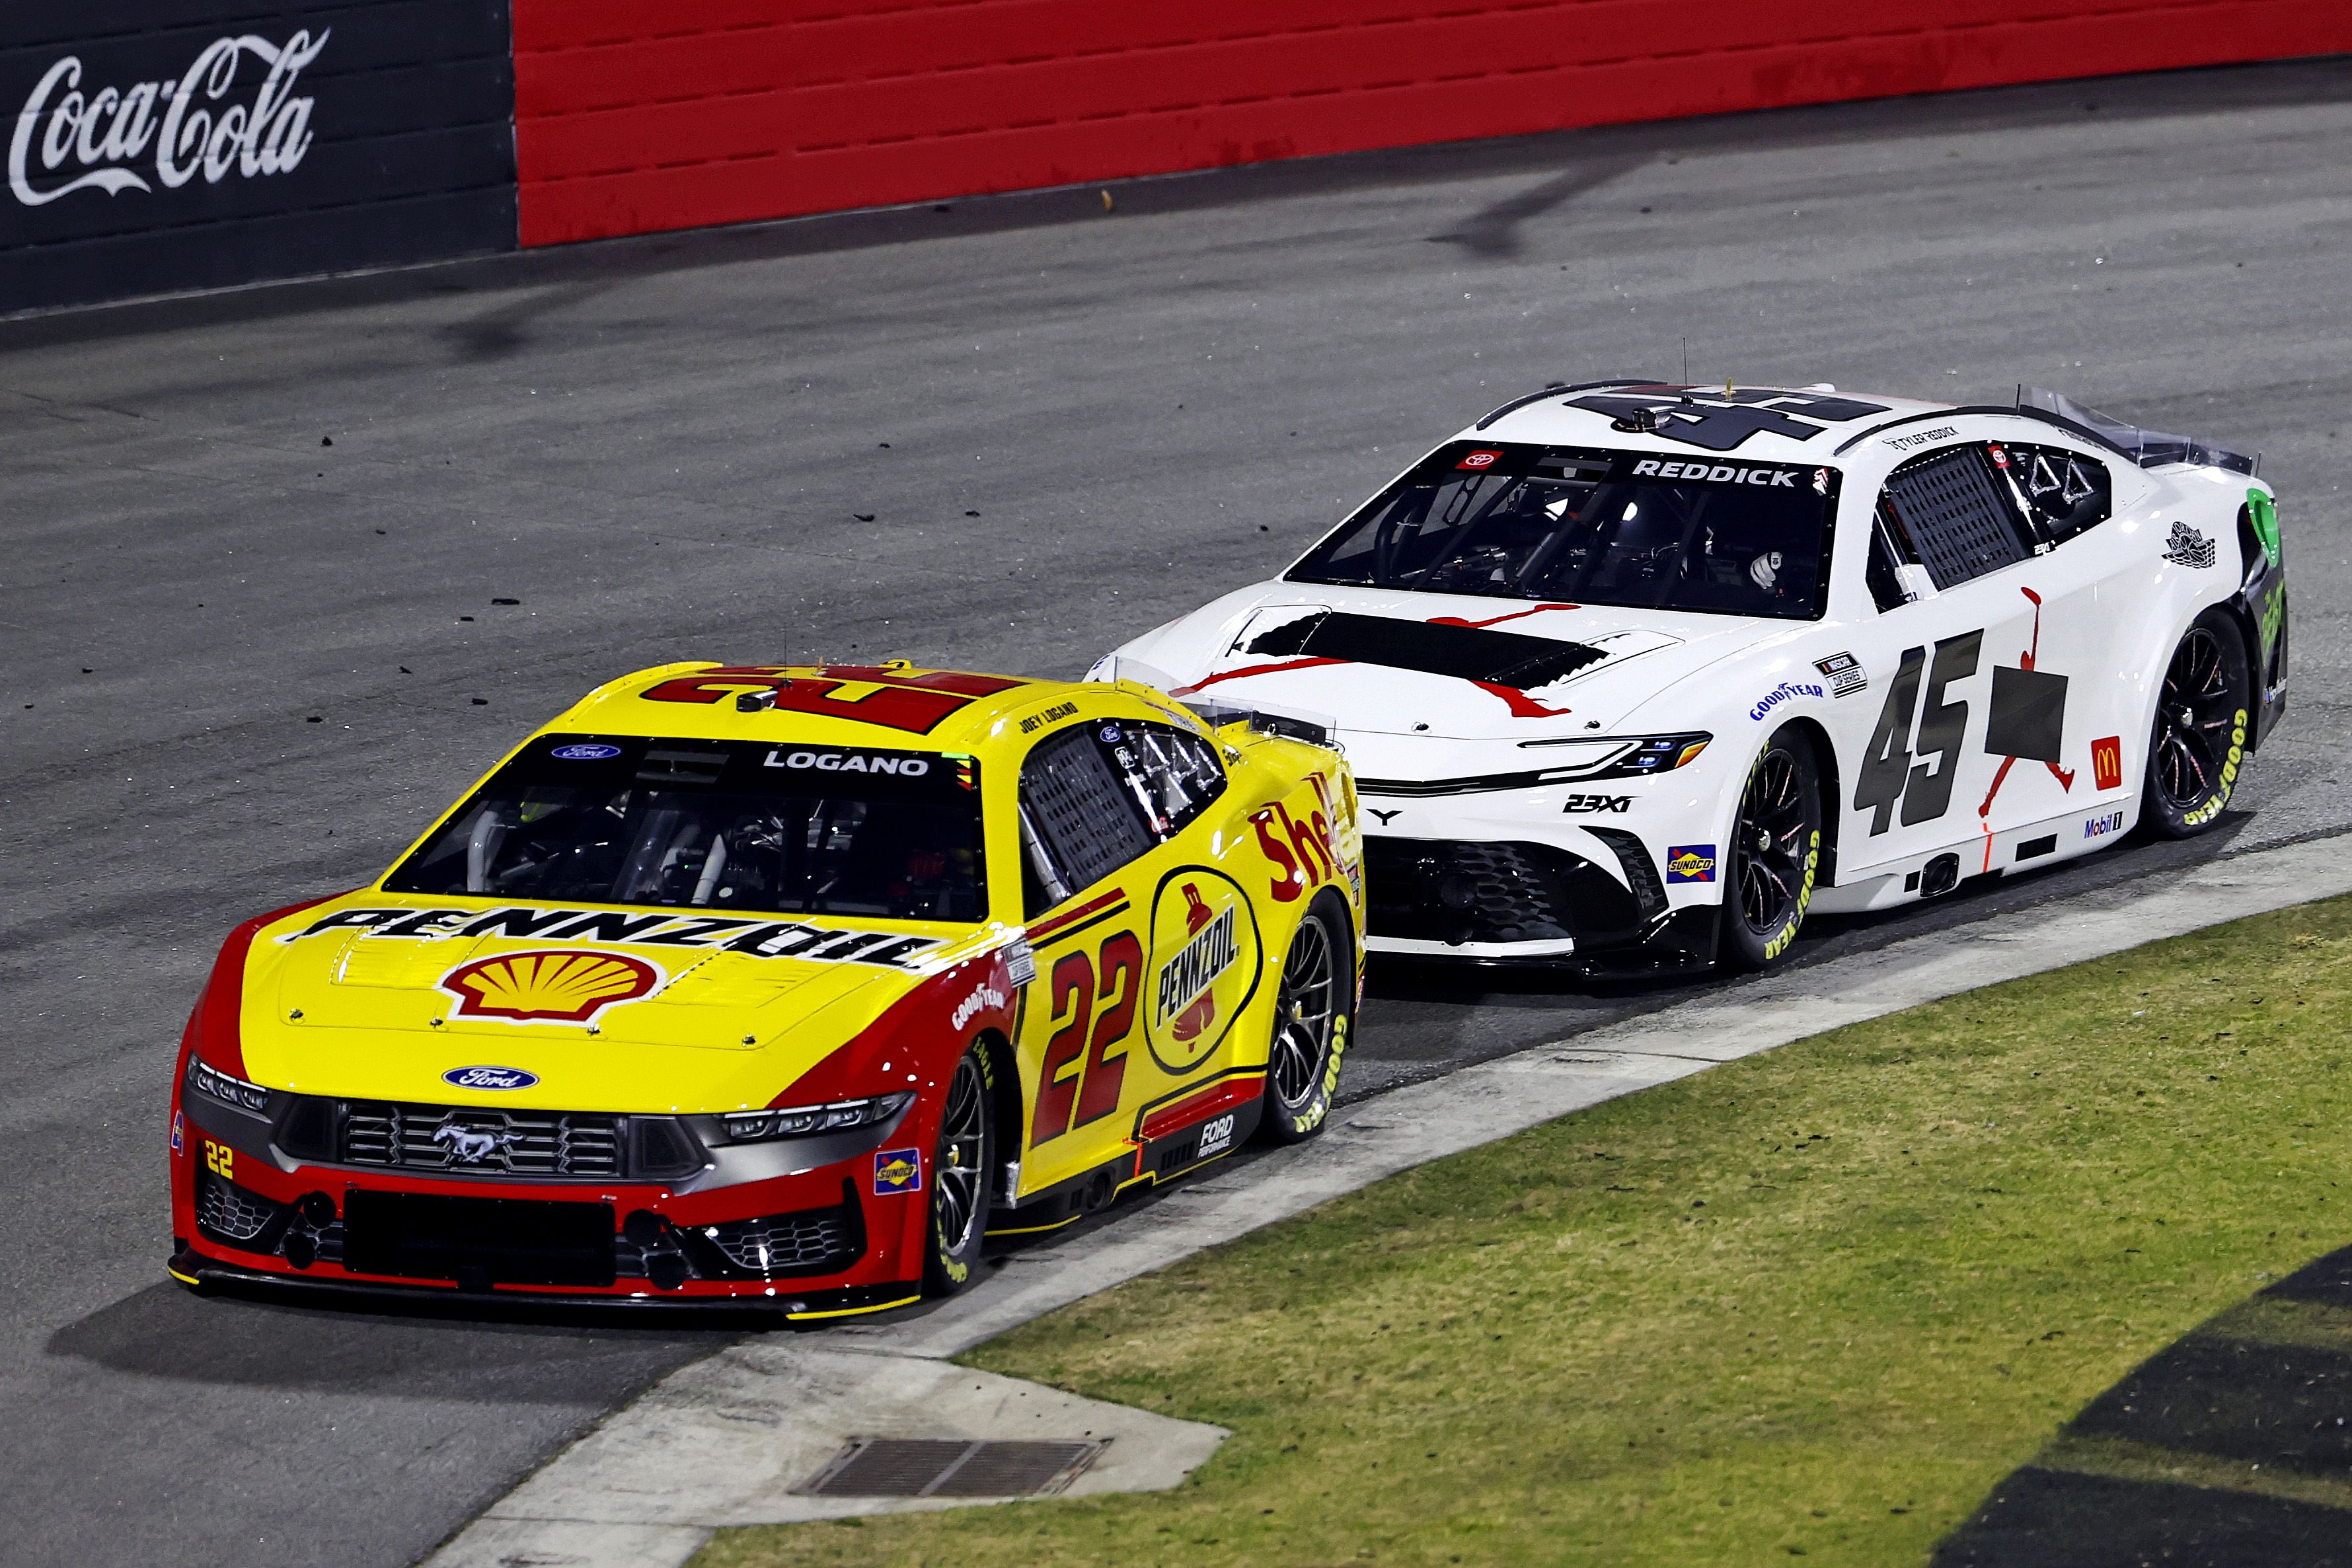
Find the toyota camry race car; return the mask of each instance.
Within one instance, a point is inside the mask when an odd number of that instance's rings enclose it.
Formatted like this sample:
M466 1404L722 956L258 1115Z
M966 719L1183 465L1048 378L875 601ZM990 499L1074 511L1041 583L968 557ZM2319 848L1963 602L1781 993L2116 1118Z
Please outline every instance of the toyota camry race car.
M1370 947L1391 954L1573 965L1591 974L1769 962L1785 954L1810 908L1852 913L1937 896L1969 877L2054 863L2108 845L2137 826L2183 837L2215 826L2245 763L2283 712L2287 658L2285 575L2273 498L2249 459L2198 441L2127 427L2050 393L2021 390L2015 407L1964 407L1807 389L1603 382L1551 387L1502 406L1415 463L1277 579L1237 591L1125 645L1096 667L1168 688L1333 715L1365 802Z
M251 920L229 937L187 1029L171 1103L174 1276L194 1286L230 1281L771 1304L799 1319L883 1309L966 1282L986 1234L1045 1228L1229 1153L1256 1131L1279 1141L1311 1136L1328 1113L1360 985L1361 882L1355 800L1344 762L1309 729L1228 709L1204 719L1153 690L880 666L729 667L685 663L612 682L526 740L371 887Z

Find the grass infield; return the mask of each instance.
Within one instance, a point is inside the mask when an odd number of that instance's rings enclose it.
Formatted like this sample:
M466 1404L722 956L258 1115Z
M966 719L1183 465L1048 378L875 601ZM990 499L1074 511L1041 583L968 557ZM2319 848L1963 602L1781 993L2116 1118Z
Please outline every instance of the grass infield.
M2344 1134L2352 1123L2352 900L2268 915L1844 1029L1614 1102L1398 1176L1037 1321L968 1355L971 1364L1234 1429L1220 1453L1175 1492L719 1532L696 1568L867 1565L1495 1563L1916 1563L2085 1402L2190 1328L2352 1235Z

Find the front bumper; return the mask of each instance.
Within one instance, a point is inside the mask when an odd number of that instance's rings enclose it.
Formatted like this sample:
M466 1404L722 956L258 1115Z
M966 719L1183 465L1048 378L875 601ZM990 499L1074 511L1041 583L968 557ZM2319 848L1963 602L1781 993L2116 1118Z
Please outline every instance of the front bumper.
M1638 835L1603 827L1585 830L1618 862L1614 872L1555 844L1515 839L1426 839L1366 835L1367 949L1393 956L1568 967L1593 976L1704 968L1714 961L1717 909L1712 905L1672 906L1656 862Z
M289 1106L252 1113L183 1091L173 1106L185 1129L173 1157L174 1274L192 1285L239 1281L438 1297L487 1295L638 1304L753 1306L814 1318L903 1304L919 1296L929 1160L916 1134L919 1107L844 1149L839 1139L805 1139L798 1160L782 1144L716 1150L669 1179L608 1179L367 1168L345 1159L308 1158L289 1150Z

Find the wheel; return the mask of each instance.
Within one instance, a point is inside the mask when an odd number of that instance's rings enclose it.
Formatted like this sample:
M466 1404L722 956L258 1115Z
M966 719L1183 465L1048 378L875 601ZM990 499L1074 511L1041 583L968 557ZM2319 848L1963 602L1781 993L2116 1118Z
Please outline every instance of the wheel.
M993 1067L982 1047L974 1045L961 1057L950 1083L932 1164L929 1240L925 1258L924 1287L930 1295L948 1295L964 1288L982 1253L990 1206L989 1176L995 1151Z
M1727 966L1759 970L1785 954L1804 921L1818 873L1823 811L1819 769L1812 745L1802 731L1790 725L1773 733L1750 771L1725 857L1721 956Z
M1313 904L1298 926L1285 960L1278 989L1260 1127L1263 1137L1276 1144L1295 1144L1317 1134L1328 1116L1347 1044L1352 996L1352 949L1337 900L1328 894Z
M2160 836L2179 839L2205 832L2216 823L2232 795L2242 764L2249 724L2251 681L2245 644L2236 623L2225 610L2204 611L2190 625L2170 659L2156 705L2143 796L2142 820Z

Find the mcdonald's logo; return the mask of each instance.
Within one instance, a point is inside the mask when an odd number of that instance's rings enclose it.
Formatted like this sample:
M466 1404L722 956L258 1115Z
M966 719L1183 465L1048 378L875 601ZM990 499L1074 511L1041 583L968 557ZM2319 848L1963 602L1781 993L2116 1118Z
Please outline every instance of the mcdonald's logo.
M2094 740L2092 749L2095 788L2103 791L2120 788L2122 781L2121 747L2119 736Z

